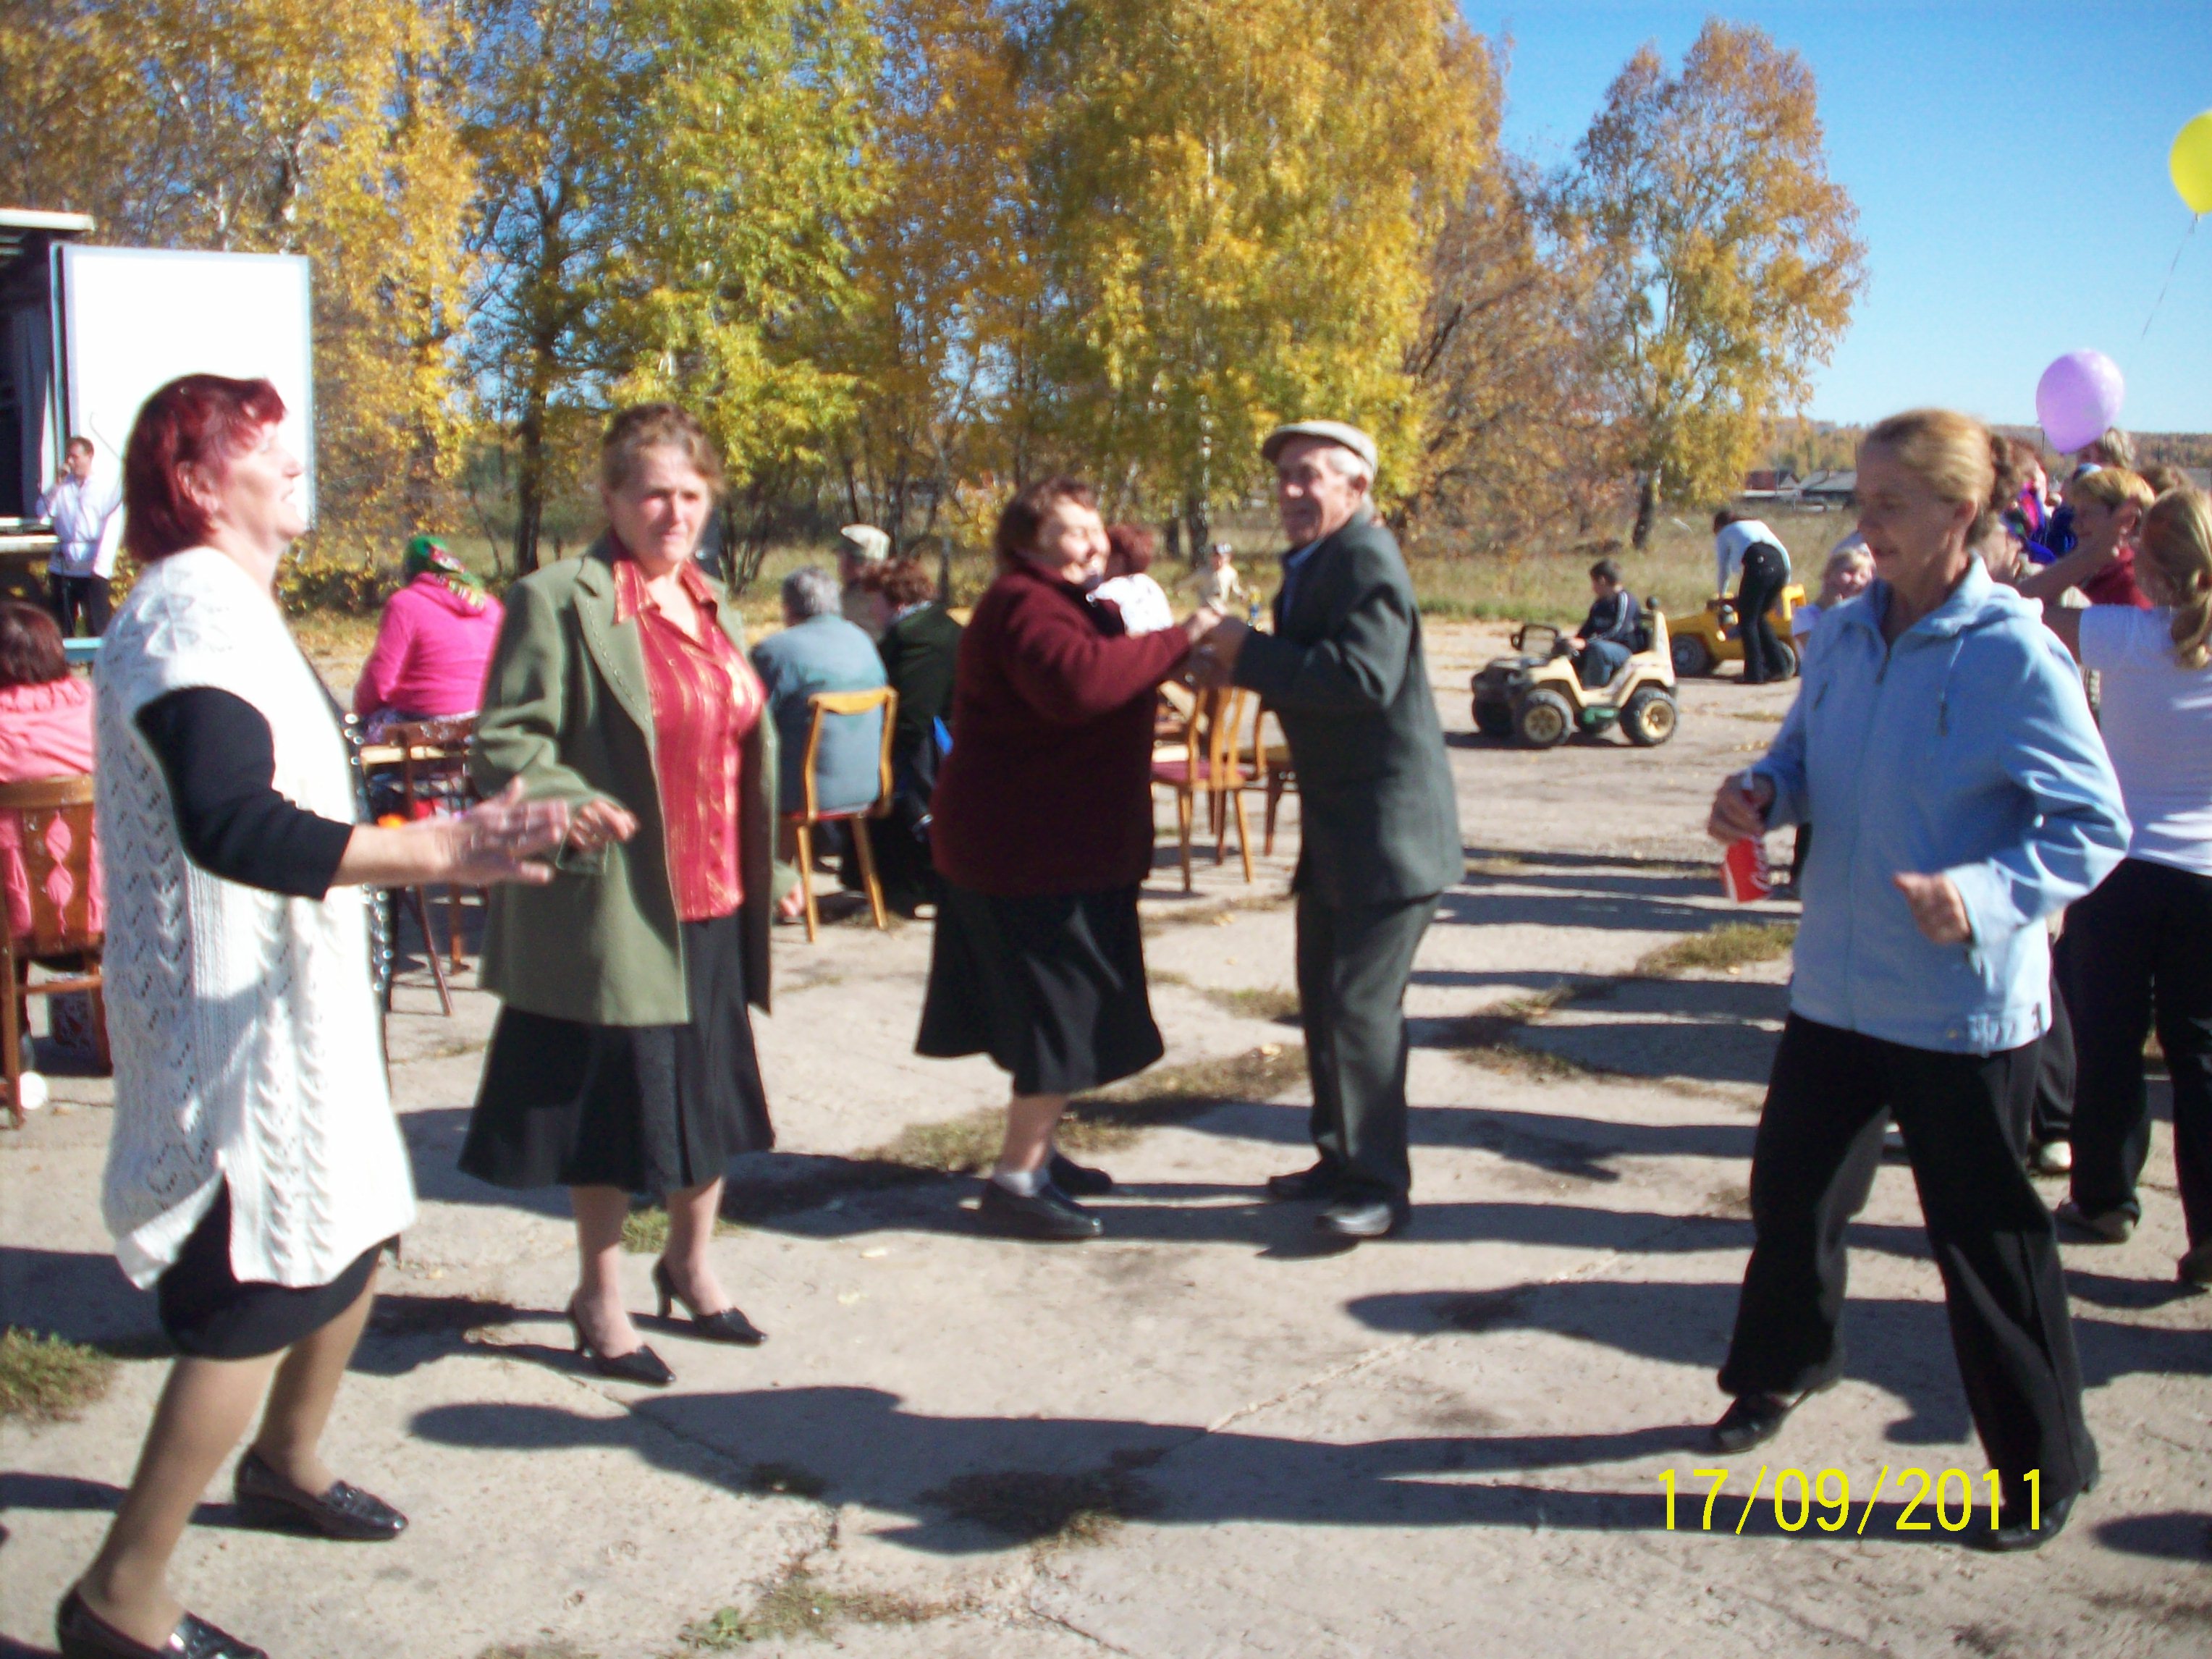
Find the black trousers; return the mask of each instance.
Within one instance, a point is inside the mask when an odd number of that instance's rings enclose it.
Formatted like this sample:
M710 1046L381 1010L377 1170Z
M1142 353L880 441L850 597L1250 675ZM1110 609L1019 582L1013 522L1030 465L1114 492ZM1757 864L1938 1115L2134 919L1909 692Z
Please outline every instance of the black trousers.
M1767 616L1787 581L1787 565L1784 556L1775 548L1762 543L1749 547L1744 552L1735 603L1745 652L1745 682L1757 684L1784 677L1780 645Z
M1348 1186L1404 1200L1411 1185L1406 1081L1408 1047L1402 1003L1414 956L1438 906L1437 895L1392 904L1334 907L1301 891L1297 907L1297 974L1313 1096L1310 1132L1322 1162L1340 1170Z
M49 606L64 638L70 637L80 617L84 635L95 638L103 635L111 616L111 589L108 579L94 575L70 576L49 571L47 575Z
M2072 952L2070 927L2053 946L2051 986L2051 1024L2039 1042L2037 1085L2031 1124L2031 1140L2037 1145L2071 1141L2077 1061L2071 1017L2064 992L2068 961Z
M2038 1059L2034 1043L1984 1057L1915 1048L1816 1024L1791 1014L1782 1035L1755 1146L1750 1195L1756 1237L1720 1387L1728 1393L1792 1395L1834 1381L1844 1369L1838 1327L1846 1291L1846 1225L1869 1196L1888 1116L1895 1115L1911 1162L1930 1245L1943 1282L1954 1345L1973 1422L2009 1504L2035 1469L2045 1506L2094 1483L2098 1454L2082 1418L2079 1367L2052 1223L2025 1170L2023 1159Z
M2078 1050L2071 1188L2076 1205L2093 1216L2118 1209L2140 1217L2136 1183L2148 1157L2151 1128L2142 1054L2146 1036L2154 1023L2171 1078L2178 1179L2191 1247L2212 1240L2212 878L2132 857L2124 861L2097 890L2069 908L2066 937L2074 943L2067 964Z

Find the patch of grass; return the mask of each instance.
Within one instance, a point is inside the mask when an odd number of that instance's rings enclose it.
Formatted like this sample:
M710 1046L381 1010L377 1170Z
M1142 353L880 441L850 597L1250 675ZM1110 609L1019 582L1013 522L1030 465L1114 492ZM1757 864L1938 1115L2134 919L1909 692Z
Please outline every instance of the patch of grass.
M798 1638L828 1638L841 1625L920 1625L963 1611L969 1604L963 1601L930 1601L885 1592L836 1589L827 1585L805 1569L799 1567L771 1583L749 1609L726 1608L683 1630L680 1639L690 1649L711 1651L732 1650L759 1642Z
M1665 978L1692 971L1725 970L1779 958L1791 951L1796 933L1796 923L1728 923L1704 933L1688 936L1646 954L1634 967L1635 977Z
M1126 1521L1147 1512L1154 1499L1151 1486L1135 1474L1126 1460L1118 1460L1113 1468L1076 1474L1017 1469L963 1474L922 1497L959 1519L975 1522L1045 1551L1102 1543Z
M789 1496L817 1500L826 1492L828 1484L823 1477L799 1465L779 1462L767 1462L755 1464L748 1473L746 1484L749 1490L764 1495Z
M45 1422L73 1419L104 1396L112 1382L116 1361L109 1355L88 1346L11 1327L0 1334L0 1418Z
M1240 1054L1155 1069L1111 1088L1073 1100L1057 1138L1066 1152L1103 1152L1126 1146L1146 1129L1187 1121L1217 1106L1239 1101L1264 1102L1297 1085L1306 1075L1305 1051L1303 1043L1265 1044Z
M576 1647L564 1640L543 1640L523 1644L504 1644L485 1648L477 1659L599 1659L599 1656Z
M1510 1000L1486 1010L1455 1019L1435 1022L1439 1030L1436 1045L1456 1054L1462 1060L1493 1069L1539 1079L1569 1080L1601 1074L1599 1069L1521 1041L1521 1033L1565 1003L1610 992L1610 984L1581 988L1564 984L1534 995Z
M1004 1135L1005 1111L992 1107L956 1119L905 1126L896 1139L869 1156L916 1170L943 1174L968 1174L989 1167L997 1157Z
M665 1250L669 1236L669 1218L665 1209L657 1204L634 1209L625 1217L622 1236L623 1248L628 1253L658 1255ZM741 1222L732 1218L726 1198L722 1213L718 1217L715 1231L718 1235L743 1230Z

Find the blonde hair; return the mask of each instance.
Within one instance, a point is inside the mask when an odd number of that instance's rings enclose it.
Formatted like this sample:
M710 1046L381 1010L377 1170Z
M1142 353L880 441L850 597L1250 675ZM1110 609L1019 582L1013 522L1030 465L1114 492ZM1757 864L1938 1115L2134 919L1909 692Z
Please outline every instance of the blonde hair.
M2135 453L2133 441L2127 433L2118 428L2108 428L2084 452L2089 459L2105 465L2131 469L2135 466Z
M2130 503L2147 514L2156 497L2149 483L2135 472L2119 465L2106 466L2072 480L2066 489L2069 501L2084 498L2094 501L2113 510Z
M611 419L602 439L599 471L601 486L611 493L619 493L635 480L642 455L651 450L665 448L677 451L719 500L724 490L724 473L719 455L699 420L680 406L667 403L650 403L625 408Z
M1868 431L1860 449L1878 446L1890 453L1944 502L1971 504L1976 510L1966 538L1968 547L1979 546L1994 527L1996 516L2012 502L2003 481L2010 473L2012 458L2007 441L1990 433L1981 422L1956 411L1932 408L1911 410L1886 418Z
M2195 489L2179 489L2159 496L2146 516L2139 535L2140 558L2154 569L2172 596L2171 635L2176 665L2185 671L2203 670L2212 657L2212 501Z

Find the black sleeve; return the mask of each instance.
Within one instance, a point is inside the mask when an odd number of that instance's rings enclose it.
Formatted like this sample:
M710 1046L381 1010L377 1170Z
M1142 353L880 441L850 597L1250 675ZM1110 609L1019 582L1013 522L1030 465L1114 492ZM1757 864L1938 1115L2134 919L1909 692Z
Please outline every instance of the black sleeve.
M244 699L213 687L191 687L168 693L141 707L136 724L163 766L184 849L194 863L219 878L283 895L320 899L332 884L354 827L305 811L276 791L273 735L264 717Z

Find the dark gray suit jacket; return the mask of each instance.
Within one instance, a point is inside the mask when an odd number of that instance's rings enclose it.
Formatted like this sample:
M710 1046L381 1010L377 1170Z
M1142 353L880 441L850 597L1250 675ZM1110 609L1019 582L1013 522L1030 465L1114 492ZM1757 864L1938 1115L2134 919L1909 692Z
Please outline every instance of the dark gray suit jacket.
M1302 563L1288 615L1277 601L1274 633L1247 635L1234 677L1278 713L1291 751L1301 799L1302 848L1294 884L1334 907L1398 902L1437 894L1462 878L1464 865L1453 783L1425 662L1415 597L1395 537L1364 507L1352 522L1318 545Z

